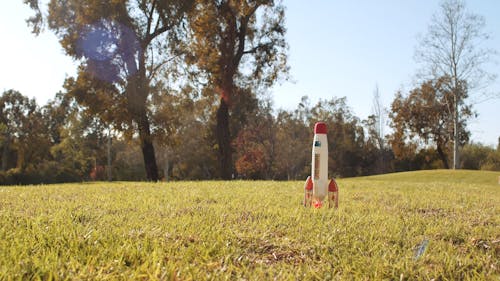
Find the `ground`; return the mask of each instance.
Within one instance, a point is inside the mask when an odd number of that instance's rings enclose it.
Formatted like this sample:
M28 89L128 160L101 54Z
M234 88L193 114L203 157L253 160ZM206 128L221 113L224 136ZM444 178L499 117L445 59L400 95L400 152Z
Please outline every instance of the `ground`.
M340 193L339 209L302 208L303 182L243 181L219 181L157 183L118 182L114 183L88 183L56 185L0 187L0 279L143 279L180 280L227 279L268 280L388 279L395 280L431 279L440 280L498 280L500 276L500 194L499 173L470 171L424 171L351 179L339 179Z

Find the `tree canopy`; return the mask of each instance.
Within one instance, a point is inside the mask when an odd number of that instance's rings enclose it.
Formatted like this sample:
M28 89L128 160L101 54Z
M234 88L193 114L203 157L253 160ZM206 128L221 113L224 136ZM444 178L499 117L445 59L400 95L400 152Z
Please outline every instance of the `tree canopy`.
M220 98L220 104L216 114L216 134L222 178L229 179L233 173L233 162L231 143L232 138L229 125L230 109L233 100L239 89L263 87L268 87L275 83L281 74L287 73L288 68L287 63L284 19L284 8L281 3L270 0L261 0L257 1L241 0L234 1L228 0L217 1L207 0L197 0L188 17L189 27L191 31L191 36L187 37L186 47L187 51L186 61L204 74L212 93Z
M421 79L409 92L398 91L391 105L389 116L393 130L390 135L384 136L384 111L377 86L374 94L372 114L365 121L358 118L348 106L347 98L331 96L312 105L306 95L293 110L274 109L268 89L282 79L288 79L288 46L286 41L285 8L280 0L112 0L50 0L45 8L40 0L22 0L36 12L28 21L36 34L46 28L55 33L66 53L78 63L77 75L66 79L63 90L44 106L14 90L5 91L0 98L0 150L2 154L0 182L15 183L103 180L105 170L116 180L132 180L240 178L251 179L305 179L310 172L310 143L314 122L326 121L328 128L330 175L344 177L429 168L468 167L476 169L499 169L499 151L470 141L466 123L473 115L472 102L479 98L478 85L485 85L494 77L482 69L494 53L478 44L487 39L482 18L467 12L463 0L444 0L416 51L416 60L422 64ZM463 161L458 158L458 147L462 147Z
M434 15L428 28L428 32L421 40L416 50L415 55L416 60L422 64L421 74L425 80L433 79L437 80L443 77L449 77L446 81L451 92L455 108L448 112L452 118L454 135L453 142L453 169L459 168L460 125L461 119L459 105L469 96L484 97L487 92L477 91L487 85L496 77L484 70L485 64L489 63L494 52L480 45L490 37L484 32L485 22L484 17L468 12L463 0L442 0L439 12ZM463 90L471 91L466 95L462 94ZM467 85L466 89L462 86L463 82Z
M149 99L156 83L165 77L164 72L169 64L177 55L174 48L182 30L180 25L193 1L178 0L174 1L148 1L50 0L48 7L47 26L55 32L67 54L73 57L80 62L78 77L69 80L66 84L70 94L74 95L77 101L109 125L119 129L138 133L148 179L155 181L159 179L151 131L151 107ZM38 14L30 20L35 26L35 31L39 31L42 17ZM33 8L39 12L38 1L26 1Z
M392 103L390 116L391 120L391 125L394 130L393 136L399 138L404 141L406 139L417 140L425 145L434 145L439 156L445 168L449 168L449 164L448 157L451 150L449 146L453 141L454 130L453 119L453 113L455 107L453 93L448 87L450 78L448 77L442 77L436 81L432 80L424 83L419 87L412 90L407 96L399 92ZM461 97L457 100L462 101L459 106L461 119L459 126L459 133L461 144L467 143L470 134L466 129L466 120L472 116L471 107L466 105L462 102L466 97L467 89L460 90ZM395 145L400 141L394 139L392 143ZM465 83L461 83L462 87L466 87Z

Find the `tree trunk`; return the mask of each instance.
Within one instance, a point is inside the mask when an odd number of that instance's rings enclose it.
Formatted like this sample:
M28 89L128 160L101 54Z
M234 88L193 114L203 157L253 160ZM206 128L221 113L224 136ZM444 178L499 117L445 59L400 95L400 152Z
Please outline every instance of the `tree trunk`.
M459 131L458 100L458 94L455 86L454 101L454 110L453 114L454 114L453 118L454 124L454 136L453 155L453 168L454 170L459 169Z
M437 152L440 158L444 165L445 169L449 169L448 159L443 150L441 146L439 145L437 145Z
M151 135L149 121L145 112L143 112L140 117L140 119L138 122L139 126L140 143L143 155L144 162L145 166L147 179L150 181L158 181L159 179L154 148Z
M112 139L111 132L110 130L108 134L107 151L107 179L108 181L112 181L112 161L111 157Z
M147 181L158 181L159 177L154 148L150 129L150 125L147 114L147 100L149 88L145 70L145 58L141 52L140 57L138 72L129 79L127 87L127 94L128 108L133 117L133 119L137 124L139 133L141 150L142 150L146 173ZM128 64L132 71L134 71L135 64L133 61Z
M16 168L21 169L19 170L24 170L25 162L25 150L22 144L21 143L18 147L17 152L17 159Z
M2 171L6 171L8 168L9 153L10 135L7 135L5 138L2 151Z
M222 179L227 180L231 179L233 170L232 163L232 152L230 142L229 115L229 108L227 103L224 98L221 98L219 107L217 111L216 120L217 120L216 129L216 137L218 145L218 155L220 167L220 175Z
M164 178L165 182L168 182L169 180L169 161L168 148L166 148L164 153L165 157L164 174Z

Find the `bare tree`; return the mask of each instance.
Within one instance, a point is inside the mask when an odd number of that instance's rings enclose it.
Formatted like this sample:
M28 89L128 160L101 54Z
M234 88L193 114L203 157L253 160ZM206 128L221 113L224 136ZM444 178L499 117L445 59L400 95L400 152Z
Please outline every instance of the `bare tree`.
M383 106L378 85L377 83L373 94L372 114L374 123L372 130L373 130L372 134L378 147L377 158L376 173L383 173L385 169L384 168L385 145L384 132L385 120L385 116L386 112Z
M382 102L379 90L378 84L376 84L373 96L373 101L372 110L375 120L375 126L374 128L376 133L377 143L381 152L384 148L384 137L385 115L385 111Z
M488 86L497 78L483 69L484 65L490 62L492 57L496 55L495 51L483 47L485 42L489 39L489 35L484 31L485 23L484 17L467 12L464 0L442 0L440 7L440 11L432 17L431 23L428 28L428 32L421 40L415 51L415 60L423 66L419 73L421 78L428 80L436 80L442 77L448 77L450 82L448 86L452 94L452 99L446 102L452 105L449 113L453 122L453 169L457 169L459 161L459 126L461 117L459 107L470 96L474 95L474 102L480 102L495 96L487 91Z

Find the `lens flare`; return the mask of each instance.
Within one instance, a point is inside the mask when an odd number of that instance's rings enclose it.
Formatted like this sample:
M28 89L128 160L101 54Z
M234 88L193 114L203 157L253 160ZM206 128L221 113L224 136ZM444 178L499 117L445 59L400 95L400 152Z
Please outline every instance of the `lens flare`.
M86 67L88 72L98 79L110 82L116 82L121 78L125 78L136 73L138 69L136 59L142 52L138 38L134 31L128 27L120 23L110 20L103 19L93 24L90 24L84 27L76 46L76 53L87 60Z

